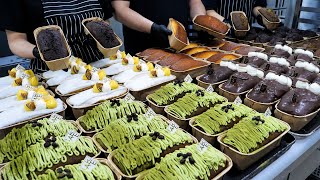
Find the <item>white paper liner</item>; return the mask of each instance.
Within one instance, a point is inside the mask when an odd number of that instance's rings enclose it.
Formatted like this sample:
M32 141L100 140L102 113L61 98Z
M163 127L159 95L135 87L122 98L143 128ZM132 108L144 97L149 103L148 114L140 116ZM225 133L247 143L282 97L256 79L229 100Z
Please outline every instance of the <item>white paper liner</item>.
M154 78L150 77L149 72L148 74L144 74L137 76L136 76L132 79L126 82L124 85L126 87L130 90L133 91L139 91L147 89L161 84L167 82L174 80L176 77L172 75L168 76L158 77Z
M124 83L130 80L136 76L138 75L145 74L149 74L149 71L139 72L135 72L131 69L129 70L127 70L116 75L111 78L113 79L120 83Z
M91 63L90 65L97 68L103 68L107 66L114 65L112 64L117 64L122 62L122 59L109 60L111 59L107 58L104 58L106 59L102 59Z
M119 64L114 64L109 67L103 69L106 73L106 75L110 76L118 74L122 72L133 68L135 66L133 65L122 65L122 63L117 63Z

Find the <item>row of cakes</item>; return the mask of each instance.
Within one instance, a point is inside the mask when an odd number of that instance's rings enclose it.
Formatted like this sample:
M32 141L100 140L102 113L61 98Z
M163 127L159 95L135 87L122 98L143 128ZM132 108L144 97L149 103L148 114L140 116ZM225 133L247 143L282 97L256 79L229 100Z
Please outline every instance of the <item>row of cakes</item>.
M298 118L308 117L307 122L295 127L294 122L289 122L295 132L300 129L315 116L319 108L319 67L313 59L313 55L311 52L298 49L293 52L291 48L279 45L274 49L273 57L269 58L266 54L254 52L249 53L249 57L245 60L245 64L235 64L231 62L223 62L218 66L214 66L208 70L207 74L198 77L199 83L203 86L213 85L219 92L227 97L232 101L238 96L246 97L244 103L263 113L268 107L273 108L276 103L277 112L276 117L289 121L285 116L291 115Z
M42 78L34 74L32 70L28 70L23 67L19 65L8 72L9 76L1 77L0 80L0 101L1 105L0 112L0 120L1 138L5 133L5 129L10 128L17 125L22 124L27 121L47 116L53 112L58 113L64 114L64 110L66 109L66 105L58 98L56 98L53 92L47 89L47 84L40 82Z

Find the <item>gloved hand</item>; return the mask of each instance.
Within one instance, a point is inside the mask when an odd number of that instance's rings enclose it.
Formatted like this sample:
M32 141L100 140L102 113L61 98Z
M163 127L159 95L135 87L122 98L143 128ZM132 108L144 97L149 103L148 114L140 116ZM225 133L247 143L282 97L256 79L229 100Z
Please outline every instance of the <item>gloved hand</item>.
M32 51L33 56L38 59L42 58L40 56L40 55L39 51L37 47L38 46L35 46Z
M163 25L159 25L155 23L153 23L151 27L151 34L158 42L159 40L159 44L163 45L167 45L169 44L168 37L168 36L172 34L172 31L168 29L167 28L167 27Z
M262 16L259 14L256 18L258 24L265 28L266 28L266 27L263 22Z

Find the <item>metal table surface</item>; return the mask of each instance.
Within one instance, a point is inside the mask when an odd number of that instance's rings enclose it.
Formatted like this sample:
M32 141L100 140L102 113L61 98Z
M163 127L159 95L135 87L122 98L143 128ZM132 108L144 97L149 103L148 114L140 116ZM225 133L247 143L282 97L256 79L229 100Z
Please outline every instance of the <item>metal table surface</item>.
M314 152L318 150L320 150L320 129L316 130L311 136L304 138L296 137L296 141L289 150L266 168L254 177L253 179L260 180L264 180L264 179L268 180L273 179L288 179L288 175L294 170L298 167L303 166L303 162Z

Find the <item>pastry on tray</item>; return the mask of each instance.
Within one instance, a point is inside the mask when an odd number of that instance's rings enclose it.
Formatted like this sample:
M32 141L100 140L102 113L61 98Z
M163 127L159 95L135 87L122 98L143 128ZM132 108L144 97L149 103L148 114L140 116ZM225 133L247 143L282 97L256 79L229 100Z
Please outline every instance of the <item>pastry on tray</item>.
M228 33L227 32L229 29L229 27L224 23L218 19L212 16L206 15L199 15L194 19L194 23L198 24L204 27L222 34Z
M124 87L123 86L119 86L118 82L113 80L106 80L108 81L101 82L97 82L93 87L93 88L83 91L77 94L73 95L67 99L67 103L72 107L74 108L79 107L87 107L106 100L116 98L122 96L126 94L128 90Z
M199 90L191 93L187 93L186 95L179 99L175 102L166 107L166 113L167 113L176 118L183 119L187 119L197 115L201 113L198 109L203 108L208 108L212 107L216 104L221 103L226 101L227 100L223 97L214 92L208 92L203 90Z
M134 67L133 66L138 64L140 63L140 59L137 57L133 57L129 54L128 53L126 57L122 59L121 63L117 63L112 65L108 67L103 69L106 73L106 75L111 76L118 74L122 72L130 69Z
M208 65L208 63L204 61L198 60L196 60L188 58L189 59L182 59L181 61L177 62L170 66L170 69L174 71L187 71L198 68L203 67Z
M2 128L18 123L38 117L50 114L55 112L59 112L64 111L65 107L64 108L64 103L59 99L54 99L52 96L48 95L39 99L33 100L28 100L22 105L16 106L15 108L11 108L6 110L2 112L0 112L0 128Z
M239 54L243 56L247 56L250 52L261 52L265 50L262 48L260 48L252 46L243 46L241 47L234 52L237 54Z
M232 61L236 60L240 58L240 56L232 53L226 53L222 52L217 54L216 54L207 59L207 61L209 61L213 63L218 64L223 60L228 60Z
M227 131L225 135L222 139L222 142L227 145L239 152L245 154L249 154L258 150L266 145L285 132L289 129L288 125L281 121L271 116L266 117L262 114L258 113L254 113L249 116L242 119L239 123L235 124L232 128Z
M269 62L266 62L262 65L260 67L263 71L268 72L274 72L278 74L285 74L289 71L290 63L284 58L271 57L269 60Z
M244 45L228 41L222 46L218 48L221 50L226 51L234 51L239 49L244 46Z
M221 51L209 50L211 51L205 51L193 54L192 57L202 59L207 59L216 54L221 53Z
M298 79L304 79L310 81L308 82L313 82L318 76L319 72L319 68L315 65L313 63L309 63L304 61L297 61L295 65L295 67L291 67L291 68L287 74L292 78L294 83L293 82L294 86L296 82Z
M268 62L268 55L263 53L257 52L250 52L248 55L247 59L243 62L250 65L258 66L257 67L261 66L265 63Z
M120 83L124 83L130 80L136 76L142 74L147 74L154 69L154 67L152 63L148 62L149 63L141 63L133 66L133 68L122 72L118 74L113 76L112 79Z
M283 75L279 76L273 73L268 73L265 78L265 79L260 82L248 93L247 97L257 102L262 103L272 103L280 99L285 93L289 91L292 85L292 81L290 78Z
M296 85L295 86L296 88L291 90L284 95L278 105L278 109L289 114L299 116L304 116L314 112L319 109L320 105L320 85L316 83L314 83L309 85L308 82L301 81L297 81Z
M248 66L242 64L238 64L237 71L239 71L230 76L230 77L223 85L222 83L221 89L225 90L231 93L242 93L247 91L251 89L257 84L261 81L264 76L264 72L258 69Z
M166 68L159 68L151 70L149 73L145 74L141 74L136 76L125 83L124 86L128 88L131 91L138 91L145 90L158 85L172 81L177 77L173 75L172 76L169 68L165 67Z
M44 172L46 173L33 177L39 180L48 180L67 179L88 180L104 179L107 180L115 180L117 179L111 169L106 165L102 163L97 160L97 163L92 170L93 171L90 171L84 168L83 167L81 163L77 164L71 164L61 167L54 169L56 170L49 169Z
M187 146L165 156L160 162L155 165L155 167L145 173L139 180L169 179L171 179L174 177L178 179L213 179L220 173L230 165L225 155L216 149L210 146L203 153L198 151L198 143L193 145Z
M16 95L17 96L12 96L2 99L0 99L0 105L1 103L0 112L1 112L11 108L14 108L15 106L24 105L27 100L31 100L35 95L39 94L43 96L49 95L48 91L42 86L39 86L35 88L29 87L29 89L28 90L24 89L20 89Z
M34 74L32 70L27 70L23 67L20 65L16 66L18 67L12 68L12 69L8 71L8 76L0 77L0 88L2 87L11 85L13 83L14 79L19 78L24 74L28 74L30 76L34 76Z
M242 104L238 105L228 102L224 102L226 103L219 104L213 107L201 114L193 118L194 122L193 126L197 128L201 131L206 133L207 134L214 135L225 131L229 129L234 125L236 124L243 118L250 114L250 113L254 110Z
M206 74L203 75L198 79L203 82L212 84L224 81L228 79L236 70L236 68L237 68L235 64L229 61L223 61L219 64L221 65L213 65L213 67L209 67L209 68Z
M137 114L143 114L147 111L144 103L137 101L128 102L124 100L108 100L90 110L83 116L79 119L79 123L84 130L87 131L95 131L103 129L107 125L111 122L121 118L125 117L134 113Z
M217 38L213 39L212 40L210 39L206 44L207 47L217 48L223 46L224 45L226 41L222 39L218 39Z
M163 86L151 94L147 96L148 100L153 102L154 103L158 106L165 106L171 104L177 100L178 98L183 96L187 93L189 92L193 92L201 89L200 87L192 83L177 81L175 81L175 82L167 84L164 86Z
M86 27L93 37L105 48L112 48L120 45L120 43L111 27L106 21L100 20L98 21L90 21L85 24Z
M73 142L64 140L64 137L58 137L52 136L45 140L38 141L39 143L32 145L25 151L19 156L7 164L2 170L1 175L2 179L29 179L36 176L37 173L43 173L46 169L51 167L60 163L64 163L71 159L79 156L83 156L88 155L95 156L99 154L98 150L91 139L87 137L80 136L79 139Z
M210 49L210 48L202 46L198 46L200 47L196 47L184 50L185 51L182 51L180 52L186 54L191 55L201 52L205 51L209 51Z
M122 52L118 50L116 54L112 55L108 58L103 59L90 63L91 66L98 68L104 68L109 66L113 64L121 63L123 58L127 57L126 56L126 54L123 50Z
M170 56L168 56L157 63L160 65L164 67L169 67L174 64L180 61L180 60L187 59L192 59L191 57L185 54L174 54Z
M133 176L145 170L152 168L161 158L170 153L180 148L182 148L193 143L193 139L192 136L186 133L182 129L177 129L174 133L170 133L166 128L162 130L158 130L148 134L138 139L124 145L112 152L109 157L116 166L120 169L122 173L128 176Z
M39 51L43 56L44 60L48 61L55 60L67 57L69 56L67 45L65 41L65 37L61 34L59 30L55 29L45 29L43 30L42 30L36 35L37 43Z
M110 152L116 149L120 148L124 145L142 137L142 136L147 135L152 132L159 130L166 129L168 125L167 122L164 121L162 116L157 115L149 119L143 114L139 115L135 114L132 114L125 117L112 122L108 125L101 131L96 134L94 138L98 143L106 152Z
M291 66L294 66L298 60L303 61L309 62L313 61L314 55L311 51L300 49L296 49L295 51L294 49L294 54L290 56L287 60L289 61Z
M246 18L245 13L241 12L235 13L237 12L233 12L233 14L231 16L231 20L236 30L248 30L249 28L249 23L247 17Z
M173 55L174 55L173 53L165 51L161 52L158 52L153 54L148 57L144 58L146 61L152 62L156 62L161 61L161 60Z
M45 118L40 120L29 123L19 128L13 128L4 138L0 140L0 164L8 162L13 160L19 156L31 146L51 136L63 137L71 130L78 131L77 126L70 121L61 120L51 123L49 119Z
M270 22L280 23L278 22L280 22L279 18L272 9L264 8L262 8L258 10L260 14Z

